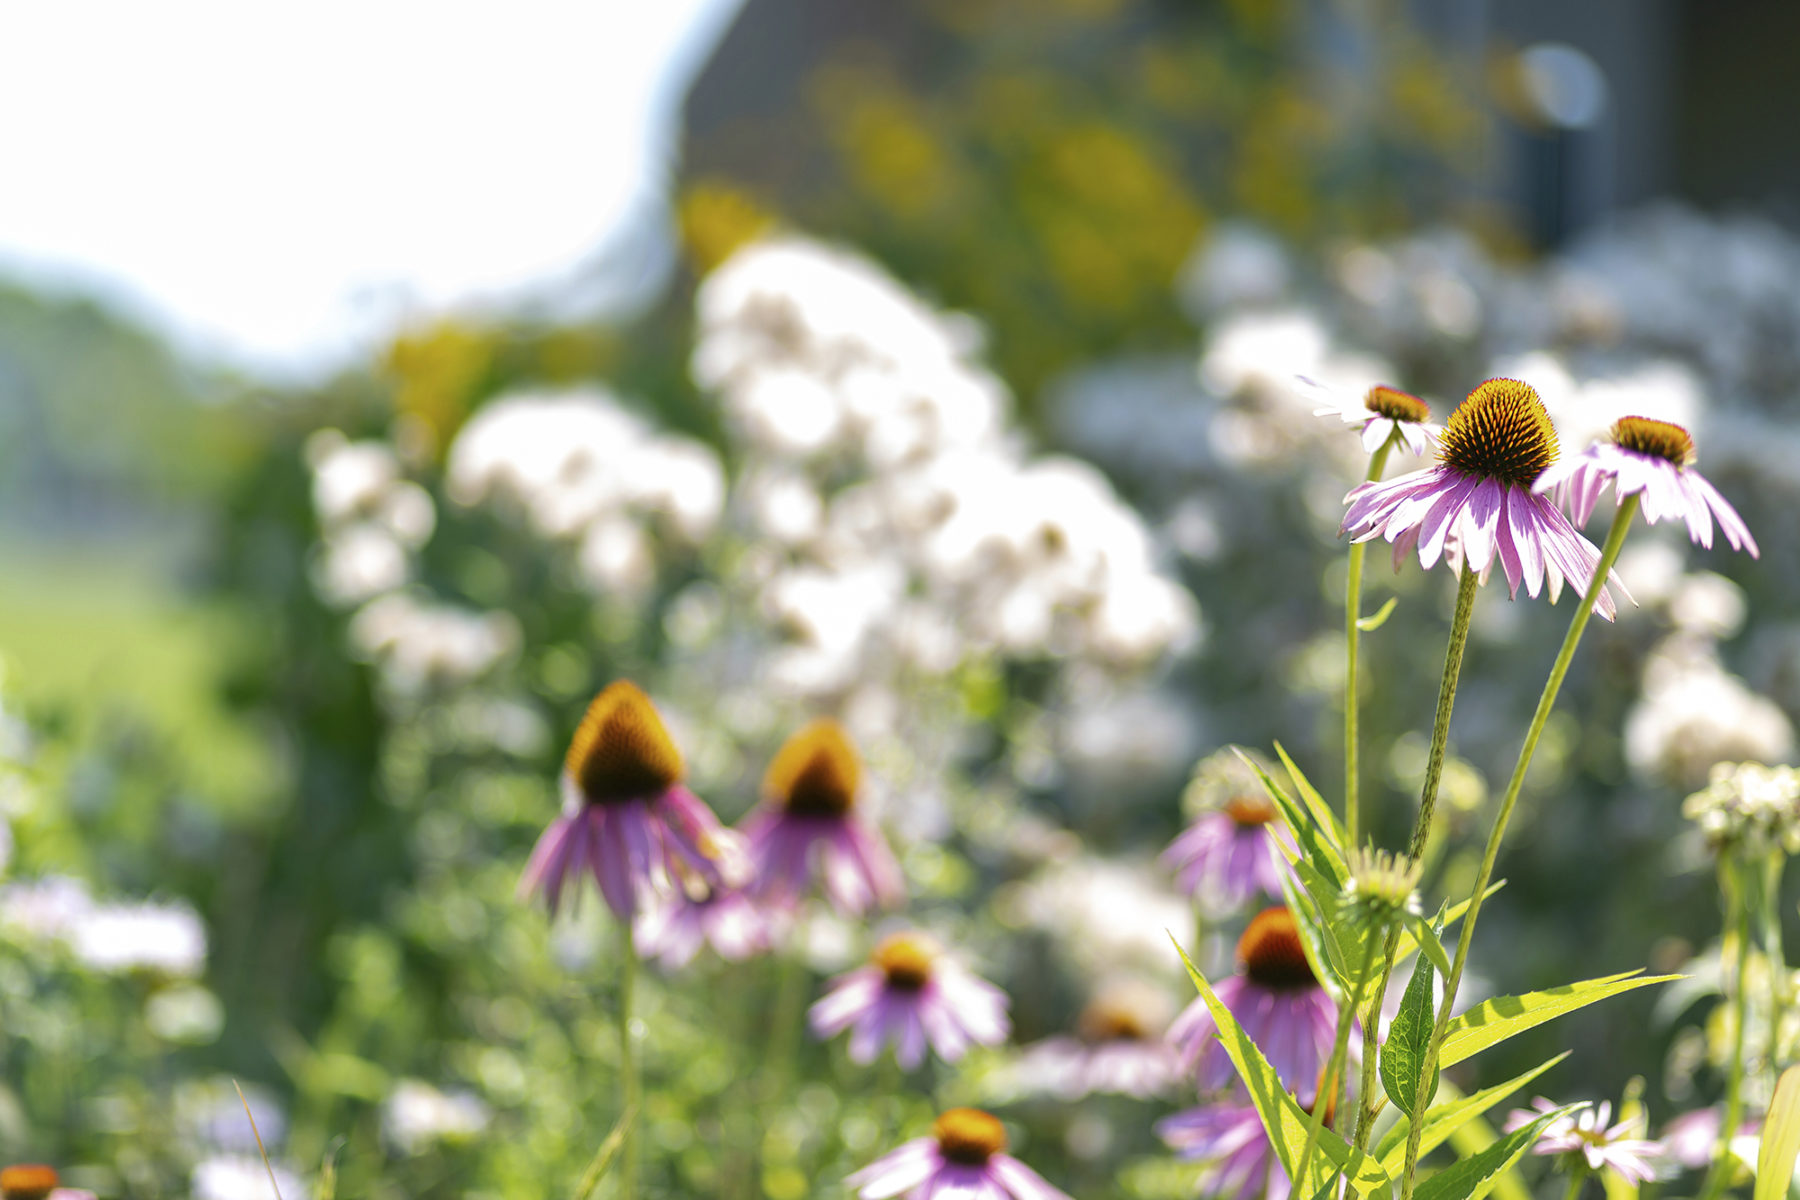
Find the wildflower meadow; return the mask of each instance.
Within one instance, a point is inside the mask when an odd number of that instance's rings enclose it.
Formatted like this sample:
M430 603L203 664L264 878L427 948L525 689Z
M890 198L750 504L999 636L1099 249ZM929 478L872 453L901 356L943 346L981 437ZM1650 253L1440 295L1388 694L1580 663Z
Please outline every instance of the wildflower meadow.
M1800 975L1786 960L1800 893L1785 864L1800 848L1800 549L1800 235L1771 219L1666 197L1576 220L1580 164L1607 127L1543 80L1573 60L1489 47L1496 99L1431 20L1239 3L1189 15L1144 3L932 5L788 18L744 0L702 60L636 248L592 259L634 285L592 302L592 278L441 304L421 292L306 371L221 364L146 318L23 280L0 285L0 438L6 580L0 582L0 1200L541 1200L1787 1200L1800 1156ZM483 132L458 170L548 189ZM1632 76L1597 50L1616 105L1625 120ZM1529 150L1475 161L1490 126ZM1566 184L1555 206L1505 173Z

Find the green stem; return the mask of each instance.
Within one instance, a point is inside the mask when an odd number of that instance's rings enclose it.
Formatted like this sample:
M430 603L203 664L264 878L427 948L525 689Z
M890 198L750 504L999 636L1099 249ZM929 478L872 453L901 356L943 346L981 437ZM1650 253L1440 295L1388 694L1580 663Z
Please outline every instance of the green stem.
M1700 1194L1701 1200L1716 1200L1724 1191L1733 1172L1730 1143L1742 1119L1743 1104L1742 1099L1748 1007L1748 972L1751 931L1751 904L1747 895L1746 880L1730 878L1735 865L1728 859L1721 859L1721 887L1732 915L1736 946L1735 979L1731 1001L1733 1025L1732 1053L1728 1068L1724 1109L1712 1164Z
M1351 1028L1374 960L1371 956L1360 970L1348 1001L1340 1005L1332 1052L1324 1074L1317 1083L1306 1138L1294 1175L1303 1188L1327 1109L1335 1110L1338 1094L1342 1084Z
M1415 861L1420 860L1431 829L1446 750L1449 726L1471 622L1478 577L1465 567L1460 577L1455 612L1445 658L1420 806L1407 854ZM1365 1148L1379 1104L1375 1088L1379 1016L1397 956L1399 933L1397 926L1390 930L1384 951L1384 963L1371 1004L1371 1012L1364 1026L1364 1054L1356 1147Z
M1346 604L1346 669L1344 735L1345 757L1345 822L1347 845L1353 849L1360 843L1359 787L1359 711L1358 658L1360 633L1362 578L1367 542L1356 542L1349 547ZM1373 482L1381 478L1390 452L1398 437L1396 429L1372 455L1366 481Z
M1772 1078L1778 1075L1782 1066L1780 1059L1780 1035L1788 978L1782 937L1780 900L1786 854L1778 847L1770 851L1764 865L1763 893L1761 897L1762 946L1769 977L1769 1000L1767 1061Z
M632 1029L634 994L639 964L631 922L624 922L620 993L618 1005L618 1025L620 1038L623 1134L619 1164L619 1196L626 1200L635 1200L637 1193L638 1144L638 1121L641 1088L636 1044Z
M1580 1161L1571 1169L1569 1183L1563 1200L1577 1200L1588 1175L1588 1169L1585 1161Z
M1454 957L1422 1065L1420 1085L1435 1077L1439 1055L1470 948L1481 905L1489 886L1497 856L1535 750L1582 635L1623 544L1639 502L1638 494L1625 497L1620 503L1590 583L1573 618L1539 700L1488 839L1479 873L1469 898ZM1423 1122L1414 1122L1409 1131L1400 1200L1412 1200Z

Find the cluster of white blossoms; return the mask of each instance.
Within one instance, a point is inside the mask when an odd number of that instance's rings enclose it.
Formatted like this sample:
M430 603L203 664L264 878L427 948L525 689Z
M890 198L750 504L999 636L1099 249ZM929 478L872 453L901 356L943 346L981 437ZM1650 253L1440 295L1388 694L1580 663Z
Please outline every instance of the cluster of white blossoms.
M313 581L321 597L336 607L349 607L404 585L411 575L411 555L431 537L437 519L429 493L404 477L399 460L388 443L372 440L351 442L338 430L325 428L308 439L305 456L312 472L312 501L323 540L313 566Z
M521 515L542 538L573 545L582 579L596 593L636 600L656 579L658 535L680 544L695 545L706 539L718 524L724 501L724 474L715 454L699 442L656 432L601 388L584 388L557 392L523 392L501 397L481 408L458 433L449 451L446 485L449 496L462 506L494 505Z
M197 914L187 905L140 902L107 903L96 900L83 882L69 877L47 876L34 881L9 884L0 888L0 926L24 938L62 944L82 966L104 973L144 972L172 978L195 978L204 970L207 952L206 930Z
M1778 848L1790 854L1800 853L1800 772L1788 765L1768 766L1756 762L1720 763L1713 766L1708 785L1684 800L1682 814L1695 821L1712 844L1737 846L1753 853Z
M382 1105L382 1127L384 1136L401 1153L410 1155L424 1152L441 1143L467 1141L483 1132L492 1118L488 1105L472 1092L461 1090L447 1093L421 1080L403 1079L396 1084Z
M1198 620L1190 594L1157 571L1147 528L1092 466L1066 457L1030 458L1006 432L1004 387L974 359L980 342L970 321L935 311L866 259L796 237L746 246L704 281L697 299L699 334L691 366L696 382L719 393L745 462L734 500L763 549L750 563L768 615L791 636L773 672L796 695L829 695L908 667L939 674L973 654L1058 655L1123 663L1145 659L1191 640Z
M399 693L415 693L430 685L454 684L480 677L514 652L518 642L517 624L508 614L476 612L424 600L407 588L414 572L414 557L436 530L436 509L427 490L405 477L399 457L386 441L350 441L337 429L324 429L309 437L305 455L312 472L312 500L322 539L314 565L314 583L324 601L338 607L359 607L350 620L349 635L354 653L381 666L384 683Z

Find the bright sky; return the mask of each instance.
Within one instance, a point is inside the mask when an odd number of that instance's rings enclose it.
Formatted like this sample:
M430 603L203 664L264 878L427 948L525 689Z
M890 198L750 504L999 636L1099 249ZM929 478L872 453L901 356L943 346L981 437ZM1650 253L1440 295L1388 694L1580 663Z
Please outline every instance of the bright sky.
M667 184L682 93L732 16L738 0L314 0L280 5L229 0L57 0L10 6L0 25L0 273L111 296L174 333L191 348L267 370L315 370L353 351L410 314L545 291L593 262L629 215L657 212Z

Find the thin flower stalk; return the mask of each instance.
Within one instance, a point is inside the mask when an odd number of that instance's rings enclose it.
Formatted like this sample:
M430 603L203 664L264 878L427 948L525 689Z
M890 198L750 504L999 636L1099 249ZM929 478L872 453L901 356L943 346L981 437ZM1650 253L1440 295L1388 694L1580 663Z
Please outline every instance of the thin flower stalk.
M638 1140L637 1135L641 1088L637 1050L632 1028L634 995L639 964L632 924L621 922L623 949L618 1014L621 1062L620 1067L623 1112L622 1119L623 1134L620 1148L619 1195L627 1200L635 1200L637 1194Z
M1337 1104L1347 1073L1345 1069L1352 1028L1374 960L1372 953L1366 957L1358 973L1347 1003L1340 1005L1332 1052L1323 1076L1319 1082L1310 1116L1307 1135L1294 1175L1297 1180L1305 1180L1327 1112L1338 1112Z
M1349 548L1347 572L1346 621L1346 665L1344 734L1345 756L1345 825L1348 845L1360 845L1359 762L1359 704L1358 665L1363 567L1368 543L1355 541ZM1399 436L1397 428L1373 453L1366 478L1370 483L1381 479L1388 458Z
M1732 1134L1742 1121L1748 1009L1750 944L1752 933L1751 905L1743 879L1735 877L1736 865L1727 857L1720 862L1721 886L1728 910L1733 914L1736 951L1733 990L1730 998L1733 1025L1731 1057L1727 1069L1724 1112L1711 1166L1700 1193L1700 1200L1717 1200L1729 1183L1733 1170L1733 1157L1730 1150Z
M1478 576L1466 564L1460 575L1456 609L1447 649L1421 800L1407 855L1414 862L1421 862L1434 817L1450 723L1470 626ZM1398 953L1399 925L1390 928L1384 950L1384 961L1364 1024L1364 1049L1360 1108L1355 1137L1358 1148L1365 1148L1376 1112L1376 1072L1379 1016Z
M1576 609L1535 711L1490 834L1462 923L1458 942L1421 1069L1422 1088L1436 1075L1441 1048L1469 951L1482 900L1490 884L1498 853L1532 758L1577 647L1623 545L1638 506L1637 495L1627 496L1620 504L1581 605ZM1400 1200L1413 1200L1423 1122L1413 1122L1409 1131Z

